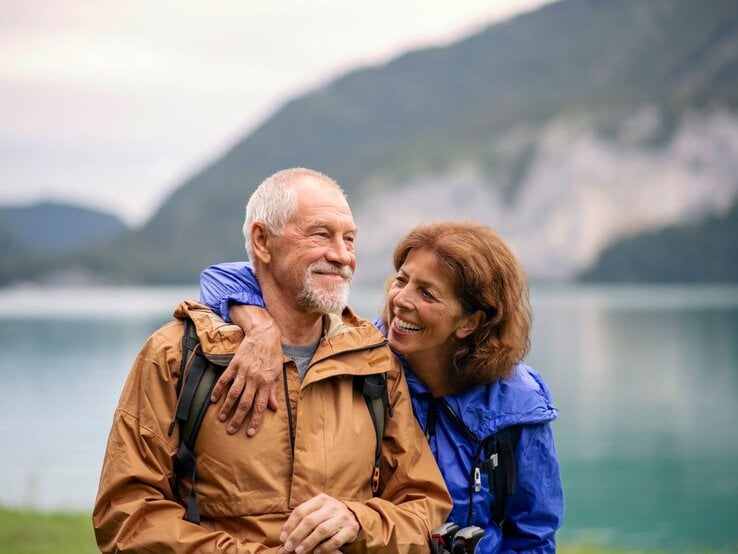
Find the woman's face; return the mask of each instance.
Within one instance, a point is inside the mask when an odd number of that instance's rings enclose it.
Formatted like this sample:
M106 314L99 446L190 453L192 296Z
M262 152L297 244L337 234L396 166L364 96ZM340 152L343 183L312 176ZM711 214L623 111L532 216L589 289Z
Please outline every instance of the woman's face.
M471 333L476 327L477 319L472 316L465 316L460 302L453 288L450 278L442 272L435 253L428 249L412 249L390 286L387 299L388 307L388 340L392 349L406 357L411 364L414 356L422 356L427 360L429 355L433 359L446 364L450 359L454 337L462 338Z

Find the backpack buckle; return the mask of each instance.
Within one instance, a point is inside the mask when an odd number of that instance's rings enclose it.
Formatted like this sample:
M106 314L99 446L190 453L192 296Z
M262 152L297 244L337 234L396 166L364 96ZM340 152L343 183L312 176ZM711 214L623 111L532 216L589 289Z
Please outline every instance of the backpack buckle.
M371 481L371 485L372 491L375 495L377 493L379 489L380 469L378 466L375 466Z

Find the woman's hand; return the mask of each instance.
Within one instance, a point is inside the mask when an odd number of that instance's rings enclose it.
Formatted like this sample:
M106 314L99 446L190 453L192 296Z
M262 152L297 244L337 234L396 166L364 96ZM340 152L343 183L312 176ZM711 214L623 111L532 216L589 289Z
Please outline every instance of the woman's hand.
M283 358L281 343L281 333L267 311L259 307L243 305L231 305L230 312L233 322L243 329L245 336L234 357L213 388L211 402L217 402L226 388L230 385L218 415L219 419L225 423L235 405L235 412L227 423L227 431L232 434L238 431L250 411L251 414L247 429L247 436L254 436L263 422L265 409L277 410L276 389L282 376Z

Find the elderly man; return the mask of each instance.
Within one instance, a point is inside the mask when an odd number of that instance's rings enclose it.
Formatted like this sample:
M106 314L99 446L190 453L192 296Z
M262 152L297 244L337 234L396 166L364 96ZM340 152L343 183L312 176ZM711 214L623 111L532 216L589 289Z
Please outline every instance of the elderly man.
M404 375L378 331L368 322L357 317L345 306L356 261L354 253L355 225L347 201L335 181L315 171L299 168L278 172L260 184L248 203L244 228L247 249L269 310L281 334L284 354L282 384L271 399L282 407L263 413L262 431L253 437L227 433L218 420L218 408L207 410L193 451L197 461L197 496L201 515L199 525L186 520L183 499L193 489L192 482L173 480L173 457L179 448L178 430L170 424L178 407L177 383L182 366L183 320L193 321L202 350L209 359L224 359L236 352L243 336L239 328L225 323L204 307L193 302L182 303L175 312L176 321L154 332L139 355L122 393L109 439L93 519L99 548L105 552L316 552L427 552L430 529L443 521L452 505L431 453L414 418ZM376 457L375 427L361 393L354 388L355 377L385 373L390 408L382 434L378 490L373 494L372 478Z

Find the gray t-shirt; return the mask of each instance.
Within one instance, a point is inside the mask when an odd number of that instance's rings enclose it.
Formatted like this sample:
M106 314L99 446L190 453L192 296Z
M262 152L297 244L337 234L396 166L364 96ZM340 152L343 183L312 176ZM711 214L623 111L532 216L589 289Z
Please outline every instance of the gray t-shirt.
M283 353L295 362L298 370L300 381L304 379L313 356L316 351L320 341L318 341L312 344L305 346L282 345Z

